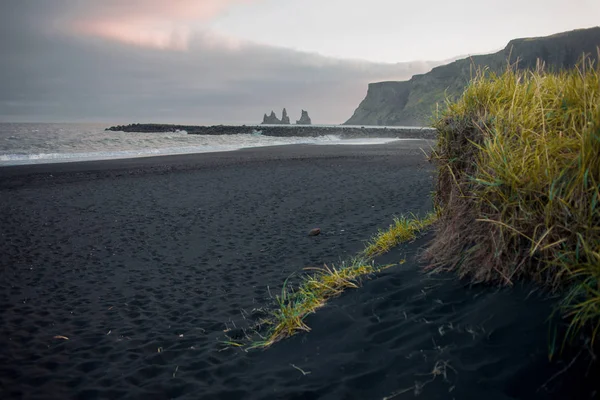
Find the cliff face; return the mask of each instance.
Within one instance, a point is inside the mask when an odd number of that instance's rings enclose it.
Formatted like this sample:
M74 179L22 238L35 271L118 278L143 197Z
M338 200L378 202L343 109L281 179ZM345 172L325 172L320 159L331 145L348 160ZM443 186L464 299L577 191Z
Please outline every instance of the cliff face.
M470 78L473 66L485 66L494 72L500 72L505 68L509 59L513 62L519 60L518 67L522 69L535 68L538 59L544 62L547 70L555 70L573 67L585 52L597 60L600 43L600 27L567 32L545 37L518 39L513 40L502 50L493 54L474 56L456 61L447 65L437 67L428 73L414 76L408 81L400 82L383 82L370 84L366 96L349 120L344 123L348 125L425 126L429 124L437 105L443 106L446 97L453 99L461 94Z
M366 98L362 101L352 117L344 124L348 125L400 125L404 123L398 110L403 110L406 106L410 92L411 84L410 80L402 82L382 82L369 84Z

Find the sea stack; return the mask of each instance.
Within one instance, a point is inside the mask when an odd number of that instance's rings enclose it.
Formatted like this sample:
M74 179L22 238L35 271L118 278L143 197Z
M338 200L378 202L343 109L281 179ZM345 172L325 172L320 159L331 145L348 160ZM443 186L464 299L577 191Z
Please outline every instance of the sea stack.
M303 110L302 111L301 116L299 120L296 121L296 124L301 125L311 125L312 123L307 111Z
M288 115L287 112L286 108L283 108L281 122L281 124L290 124L290 120Z
M269 116L265 115L267 114L264 115L262 124L280 124L282 123L276 116L273 110Z

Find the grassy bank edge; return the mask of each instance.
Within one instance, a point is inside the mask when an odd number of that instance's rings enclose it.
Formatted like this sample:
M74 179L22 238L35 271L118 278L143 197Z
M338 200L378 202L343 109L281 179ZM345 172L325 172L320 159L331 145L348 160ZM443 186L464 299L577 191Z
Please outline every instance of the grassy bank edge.
M579 65L572 70L549 73L541 65L534 71L521 71L509 65L505 73L497 75L480 69L458 101L449 103L446 112L433 124L438 130L437 148L433 149L432 160L439 166L435 204L445 211L439 215L438 231L425 253L433 271L453 271L476 282L490 282L508 286L521 279L531 279L564 295L560 310L570 325L565 340L575 338L583 328L594 343L600 331L600 65L589 57L583 57Z
M309 332L310 328L305 321L306 317L326 305L327 301L342 294L345 290L360 288L361 278L375 274L398 264L375 265L373 258L385 253L400 244L414 240L420 236L426 229L434 223L437 217L437 213L431 212L421 218L413 214L397 217L387 230L380 230L372 239L367 242L365 249L348 261L344 262L338 267L325 265L321 268L306 268L307 274L301 277L300 282L295 288L288 284L289 277L284 283L280 294L275 297L275 307L266 317L259 321L258 326L268 327L266 334L262 335L255 331L262 339L246 344L235 341L226 342L227 345L243 348L247 350L262 348L267 348L281 340L301 332Z

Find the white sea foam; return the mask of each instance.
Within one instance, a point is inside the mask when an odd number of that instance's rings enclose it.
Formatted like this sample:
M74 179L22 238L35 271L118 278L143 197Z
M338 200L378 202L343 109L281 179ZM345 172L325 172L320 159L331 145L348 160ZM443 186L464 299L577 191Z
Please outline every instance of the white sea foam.
M0 154L0 166L51 163L102 160L168 155L198 153L226 151L238 150L240 148L233 146L204 146L200 147L169 148L153 149L147 149L99 152L56 153L11 154Z
M411 140L409 139L377 138L359 139L342 139L337 135L328 135L317 137L275 137L241 131L248 128L240 127L240 134L228 135L189 135L184 132L154 133L131 133L104 131L105 126L85 124L0 124L0 166L51 163L115 159L184 154L231 151L248 148L300 144L327 145L360 145L383 144L398 140Z
M385 144L393 142L403 140L401 141L422 140L415 138L359 138L355 139L340 139L336 141L328 142L317 142L314 144L339 145L372 145Z

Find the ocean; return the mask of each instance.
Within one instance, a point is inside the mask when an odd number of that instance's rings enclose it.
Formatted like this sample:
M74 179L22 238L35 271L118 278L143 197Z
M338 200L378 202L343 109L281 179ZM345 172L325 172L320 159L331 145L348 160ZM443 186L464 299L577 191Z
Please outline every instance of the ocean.
M404 139L382 138L354 139L342 139L337 135L326 135L314 138L308 137L271 137L252 132L254 128L240 126L240 133L231 135L189 135L185 132L159 133L131 133L104 131L110 124L44 123L0 123L0 166L128 158L167 155L229 151L247 148L296 144L333 145L358 145L381 144Z

